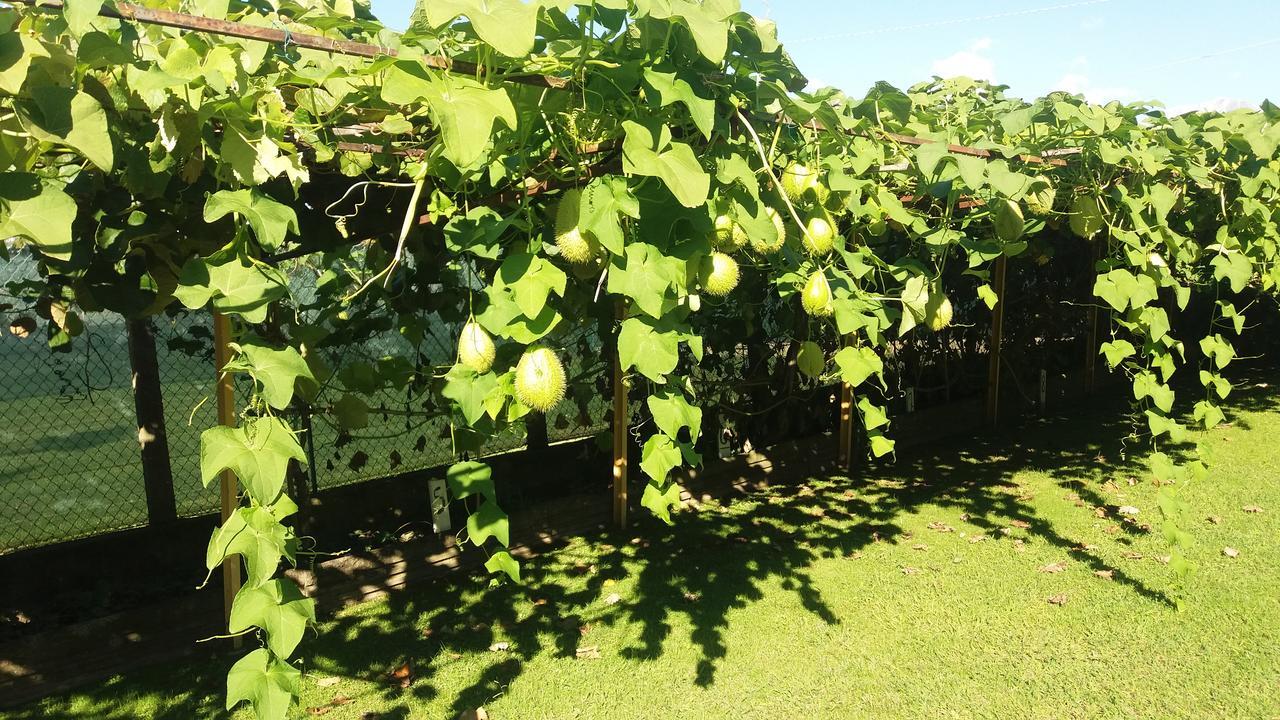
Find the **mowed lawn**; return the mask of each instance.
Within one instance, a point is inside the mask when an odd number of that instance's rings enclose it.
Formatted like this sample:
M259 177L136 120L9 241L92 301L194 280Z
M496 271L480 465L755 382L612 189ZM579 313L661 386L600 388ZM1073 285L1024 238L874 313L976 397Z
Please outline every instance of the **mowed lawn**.
M1184 592L1185 611L1174 610L1154 488L1139 468L1120 457L1125 426L1101 411L1011 430L985 440L948 442L902 453L895 464L865 468L849 477L813 477L735 502L683 512L672 529L646 518L631 532L581 540L526 564L526 585L490 587L488 578L470 576L347 611L304 640L305 695L298 717L448 719L483 705L490 718L1248 718L1280 718L1280 412L1271 407L1272 388L1255 383L1237 392L1231 424L1205 436L1215 456L1211 479L1187 490L1197 520L1196 574ZM224 664L206 662L137 673L0 716L11 718L220 718Z

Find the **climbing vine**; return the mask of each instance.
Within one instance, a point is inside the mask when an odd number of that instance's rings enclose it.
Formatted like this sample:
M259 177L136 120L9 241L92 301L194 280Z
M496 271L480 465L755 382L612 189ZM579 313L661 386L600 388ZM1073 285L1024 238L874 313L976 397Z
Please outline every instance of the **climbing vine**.
M1095 105L1061 92L1028 103L984 82L934 79L904 91L881 83L857 99L832 89L810 91L768 23L741 12L735 0L437 0L421 3L406 34L388 31L359 0L158 0L150 6L282 33L279 43L216 29L131 21L132 6L98 0L29 5L0 10L0 234L39 253L50 344L74 342L83 310L146 316L176 305L220 311L234 320L235 358L221 370L248 378L254 388L234 427L212 427L202 435L201 472L206 485L230 469L243 487L240 506L209 540L207 568L239 555L248 574L231 612L231 633L257 632L263 644L239 660L228 675L228 707L248 701L260 718L283 718L299 689L295 654L315 606L277 571L298 559L298 540L288 522L298 508L284 492L289 465L307 459L285 411L302 402L351 429L368 421L364 395L389 386L427 396L422 412L450 418L456 463L446 473L450 493L470 510L463 537L490 552L486 568L519 581L505 514L482 454L488 440L523 428L582 381L567 374L556 344L575 328L598 327L613 338L633 395L644 402L641 504L668 523L680 496L672 471L701 462L702 404L692 373L708 348L734 348L734 325L707 319L731 315L755 326L762 295L778 301L768 324L799 343L794 358L802 374L852 385L871 455L892 454L891 420L880 402L884 347L897 335L943 331L959 302L998 305L991 269L1000 258L1088 253L1097 258L1093 295L1111 319L1101 355L1132 382L1137 436L1148 444L1176 584L1191 572L1185 487L1209 474L1192 432L1222 423L1234 338L1277 292L1280 107L1170 117L1152 104ZM334 368L320 351L394 329L416 348L439 326L456 329L457 361L438 368L415 356L354 357ZM1194 368L1203 391L1185 425L1171 384L1180 368ZM941 279L956 264L977 281L976 297L958 297ZM316 292L303 298L288 283L289 264L315 274ZM365 44L364 54L320 49L302 36ZM1208 328L1179 322L1192 304L1208 310Z

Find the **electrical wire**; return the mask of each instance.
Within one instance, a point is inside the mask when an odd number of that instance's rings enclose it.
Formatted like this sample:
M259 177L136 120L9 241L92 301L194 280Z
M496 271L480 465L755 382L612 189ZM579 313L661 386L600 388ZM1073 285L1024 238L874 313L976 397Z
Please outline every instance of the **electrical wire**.
M985 15L895 26L852 32L808 37L790 42L801 43L858 37L885 33L932 28L975 22L996 20L1095 5L1111 2L1113 0L1081 0L1077 2Z

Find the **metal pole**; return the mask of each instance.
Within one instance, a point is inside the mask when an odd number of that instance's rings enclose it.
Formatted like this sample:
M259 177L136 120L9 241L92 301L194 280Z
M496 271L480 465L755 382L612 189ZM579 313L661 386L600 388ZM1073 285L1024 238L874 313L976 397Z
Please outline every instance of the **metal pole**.
M853 419L854 394L852 385L842 382L841 387L840 416L840 422L838 434L838 463L840 468L847 471L851 468L852 460ZM850 336L844 336L844 346L850 345Z
M628 501L628 472L629 422L627 389L625 385L621 363L615 336L615 346L613 356L613 483L612 491L613 499L613 513L615 524L620 528L627 527ZM616 306L616 317L619 324L626 318L626 310L625 301L618 299Z
M986 412L986 421L989 426L995 426L997 422L999 401L999 385L1001 365L1000 355L1003 330L1003 315L1006 302L1006 257L1002 255L996 261L993 271L993 287L998 300L993 310L989 348L989 367Z
M163 396L153 330L148 318L134 318L126 321L128 351L131 365L136 420L139 428L138 437L141 447L141 463L148 514L148 525L158 529L177 519L176 502L164 414Z
M214 349L216 380L215 392L218 420L220 425L231 427L236 425L234 385L230 374L222 370L232 358L230 343L231 330L229 317L215 311L213 315L214 335ZM233 601L241 586L241 573L239 556L232 556L223 561L224 621L229 622ZM229 470L224 470L220 477L220 496L221 518L224 524L239 505L237 477ZM243 644L240 636L233 638L233 647L238 648Z

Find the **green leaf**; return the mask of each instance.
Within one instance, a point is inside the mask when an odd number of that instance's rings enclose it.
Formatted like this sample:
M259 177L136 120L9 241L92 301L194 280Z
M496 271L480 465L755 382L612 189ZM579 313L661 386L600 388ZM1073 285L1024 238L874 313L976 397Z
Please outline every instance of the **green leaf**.
M254 188L234 191L222 190L209 196L206 202L203 216L205 221L212 223L231 213L238 214L245 219L253 230L260 246L265 252L272 252L279 248L290 231L296 234L300 232L296 214L293 209L274 200Z
M682 260L664 255L657 247L646 243L635 242L626 246L624 255L614 256L609 272L607 288L610 293L624 295L632 299L637 308L654 318L663 317L673 300L672 291L683 287L686 280L686 263Z
M655 483L665 483L671 470L681 465L682 461L682 454L675 440L663 433L655 433L646 442L642 450L641 468Z
M883 363L881 359L872 348L864 346L843 348L835 355L835 362L839 369L843 382L855 388L871 376L881 376L883 371Z
M1136 350L1130 341L1119 339L1118 340L1107 342L1102 344L1100 352L1105 357L1110 368L1115 369L1123 360L1136 354Z
M657 93L660 107L680 102L685 104L695 125L706 139L710 140L714 122L715 104L714 100L698 96L688 81L675 72L666 73L651 68L644 70L644 81Z
M278 270L261 264L252 264L235 258L214 266L199 257L190 260L184 265L178 279L179 285L173 296L190 309L201 309L211 302L215 310L228 314L238 314L251 324L265 321L268 304L288 295L288 282Z
M103 0L65 0L63 13L66 20L69 31L78 38L82 36L90 30L92 21L96 18L103 4Z
M369 421L369 409L367 403L359 397L349 393L345 393L332 405L332 410L342 430L353 430L367 428Z
M491 537L497 540L504 547L509 546L509 520L507 515L493 499L486 499L475 512L468 516L467 523L468 539L477 546L481 545Z
M258 627L265 631L267 647L279 658L286 659L291 656L299 643L309 623L315 623L315 601L306 597L292 581L276 579L258 587L243 587L234 598L228 628L230 633L240 633L252 627Z
M691 441L696 442L700 434L703 410L696 406L690 405L681 392L664 389L657 394L651 395L646 401L656 424L661 431L672 438L678 438L682 428L689 428Z
M1213 258L1210 263L1214 270L1214 278L1220 281L1225 279L1229 281L1232 292L1237 293L1242 292L1252 278L1254 270L1249 257L1243 253L1237 251L1219 255Z
M1095 282L1093 294L1105 301L1118 312L1123 312L1127 307L1140 308L1158 298L1158 289L1154 281L1147 275L1136 275L1128 270L1116 269L1098 277Z
M658 177L685 207L698 207L706 202L710 186L710 176L702 169L692 148L684 143L672 141L670 128L665 125L660 126L656 138L649 128L627 119L623 124L625 135L623 146L623 164L624 172L637 175Z
M21 93L31 62L37 58L49 58L49 52L40 41L22 32L0 32L0 91L14 97Z
M670 330L661 330L651 321L645 318L634 317L626 319L622 324L618 339L618 349L620 361L624 371L633 367L642 374L655 382L664 383L667 375L677 367L679 356L679 334Z
M825 370L826 359L823 351L817 343L810 341L802 343L797 353L796 360L798 370L807 377L818 379Z
M934 178L939 165L943 159L950 156L948 144L944 142L932 142L919 145L913 150L918 169L927 180Z
M243 701L251 703L257 720L285 720L295 698L301 691L301 672L290 665L274 658L268 650L260 648L240 659L230 670L227 677L227 694L226 709L230 710Z
M602 178L596 178L583 190L579 210L578 227L584 232L596 238L604 248L615 255L623 254L625 241L620 216L625 215L632 218L639 218L639 204L629 189L626 179L618 176L609 176Z
M873 432L868 435L869 445L872 455L877 458L893 452L896 444L894 440L888 438L878 432Z
M444 397L454 401L468 424L473 426L486 414L486 400L499 384L497 376L492 371L478 376L471 368L459 364L452 367L446 376L446 383L442 391Z
M1215 404L1207 400L1200 400L1195 405L1193 409L1193 419L1197 422L1201 423L1205 430L1210 430L1217 426L1226 420L1226 417L1222 410Z
M565 273L546 259L526 253L515 253L507 256L498 272L499 287L509 288L516 305L525 316L532 318L538 317L545 309L548 296L552 293L563 296L567 280Z
M483 157L490 144L496 121L500 121L509 128L516 129L518 121L516 111L505 88L490 88L470 78L447 74L435 78L421 63L409 60L399 60L386 70L381 93L383 101L397 105L406 105L422 101L426 103L432 122L439 128L446 158L460 168L470 167Z
M890 423L884 408L873 404L865 397L859 399L857 406L860 412L866 431L876 430Z
M527 55L533 50L538 12L541 3L536 0L528 3L517 0L419 0L410 19L410 26L414 27L424 22L433 29L442 27L460 16L466 16L479 38L505 56L519 58Z
M678 19L688 28L699 51L712 63L718 66L723 63L728 47L728 36L731 25L729 19L740 10L737 0L661 0L649 6L649 14L658 19Z
M14 236L22 236L34 243L42 254L57 260L69 261L72 254L72 225L77 213L77 203L57 184L51 181L38 181L36 176L23 173L6 173L0 176L0 195L6 202L8 211L0 215L0 242ZM23 188L20 193L15 190L19 187Z
M294 395L295 387L308 391L318 389L318 384L309 365L299 352L290 346L279 350L254 341L240 342L238 355L224 367L224 371L239 371L249 373L262 387L261 397L272 407L279 410L288 408Z
M1235 357L1235 349L1221 334L1215 334L1201 339L1199 346L1205 356L1213 360L1215 367L1219 370L1224 369Z
M675 482L666 483L664 490L659 484L652 482L647 482L641 498L641 506L646 508L665 523L669 525L673 524L671 516L671 509L680 505L681 487Z
M461 499L477 495L491 500L496 498L496 491L491 475L491 468L482 462L472 461L465 461L451 466L446 472L446 480L450 496L454 499Z
M297 541L288 529L268 510L259 506L239 508L213 533L206 554L206 566L210 572L231 555L242 555L248 570L245 586L258 587L269 581L274 574L282 558L292 561Z
M207 488L224 469L230 469L246 487L252 497L261 504L271 504L279 495L286 476L289 461L293 459L305 464L307 460L305 453L287 423L275 417L261 417L248 420L239 428L220 426L207 429L201 435L200 462L202 482Z
M521 584L520 566L518 561L506 551L497 551L485 562L485 568L492 573L503 572L507 574L514 583Z
M980 299L987 305L989 309L994 309L999 301L998 295L990 285L985 283L977 288L977 293Z
M107 115L99 102L91 95L74 89L55 85L40 84L30 90L34 107L28 106L30 121L25 127L34 137L51 142L60 141L80 152L85 158L104 171L112 171L114 164L114 150L109 132Z

